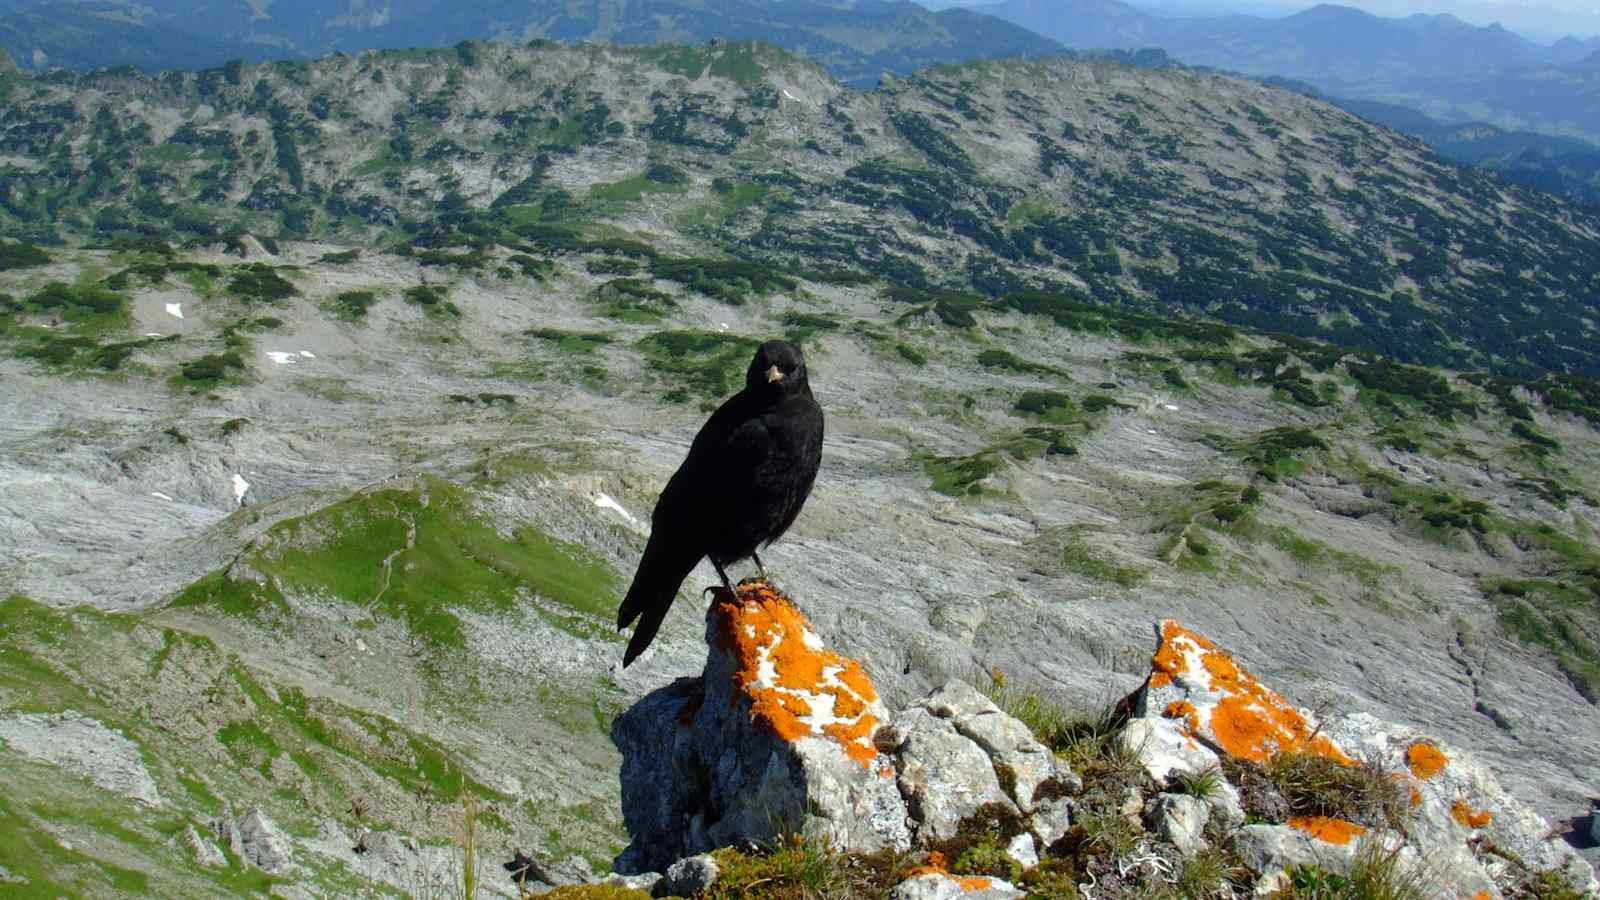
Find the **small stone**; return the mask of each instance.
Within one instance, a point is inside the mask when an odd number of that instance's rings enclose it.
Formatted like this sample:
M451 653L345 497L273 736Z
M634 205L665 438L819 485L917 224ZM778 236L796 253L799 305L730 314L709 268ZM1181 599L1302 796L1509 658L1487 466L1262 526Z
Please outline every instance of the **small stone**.
M3 866L0 866L0 884L26 885L30 882L26 877L12 873Z
M1039 863L1039 859L1033 836L1025 833L1014 836L1006 847L1006 853L1014 860L1025 869L1035 868Z
M691 897L709 889L716 881L720 875L720 869L714 859L708 853L679 860L667 868L663 882L666 895Z
M905 880L895 887L890 895L890 900L1011 900L1025 896L1023 892L1009 882L994 878L957 878L942 872L928 872Z
M1170 842L1186 857L1193 855L1207 846L1203 833L1210 816L1210 807L1204 799L1188 795L1162 793L1151 802L1150 818L1155 833L1163 840Z
M1031 830L1040 847L1048 848L1065 836L1071 828L1072 801L1065 797L1057 797L1037 803L1030 818Z
M227 860L221 849L212 842L201 835L192 824L185 827L184 840L193 853L196 864L208 868L222 868L227 866Z
M611 874L595 883L640 891L648 894L653 893L657 885L662 881L663 877L660 873L653 872L634 875Z

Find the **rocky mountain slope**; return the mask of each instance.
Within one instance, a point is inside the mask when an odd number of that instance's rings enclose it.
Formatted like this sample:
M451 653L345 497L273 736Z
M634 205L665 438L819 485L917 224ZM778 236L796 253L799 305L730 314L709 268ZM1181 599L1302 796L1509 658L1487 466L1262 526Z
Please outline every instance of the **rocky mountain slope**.
M759 43L699 49L510 48L468 44L453 51L379 54L149 78L119 74L7 80L0 138L6 172L0 226L33 240L167 233L210 240L240 229L294 238L408 244L431 264L479 266L476 248L491 242L561 250L615 227L667 236L678 256L707 245L780 270L813 268L890 279L913 291L951 290L993 295L1035 289L1106 302L1145 302L1388 353L1404 360L1518 372L1598 371L1590 312L1600 282L1600 218L1439 160L1421 144L1306 98L1205 73L1134 70L1103 62L996 63L938 70L867 93L851 92L812 66ZM929 295L951 310L973 300Z
M711 403L729 390L757 338L784 333L805 343L830 433L815 497L767 562L832 646L862 660L891 707L953 676L999 670L1091 715L1136 687L1149 670L1149 620L1170 615L1228 644L1289 696L1334 713L1370 713L1474 751L1514 793L1554 820L1585 830L1595 771L1596 691L1600 389L1583 376L1533 371L1545 359L1591 369L1584 281L1596 228L1581 212L1448 166L1410 142L1306 98L1214 76L1065 61L943 69L862 94L767 48L618 50L474 46L163 76L7 77L1 124L7 239L0 243L0 634L4 874L65 895L380 895L460 878L464 822L471 818L485 886L512 889L495 865L520 849L572 871L604 867L624 845L609 724L622 709L704 661L697 571L649 655L623 673L610 617L642 545L649 507ZM1256 327L1318 334L1496 373L1421 368Z

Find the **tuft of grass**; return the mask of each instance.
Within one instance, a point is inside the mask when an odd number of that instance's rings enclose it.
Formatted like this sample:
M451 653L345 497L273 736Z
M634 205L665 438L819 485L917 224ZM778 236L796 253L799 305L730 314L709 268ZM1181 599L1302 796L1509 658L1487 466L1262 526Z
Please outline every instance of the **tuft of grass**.
M1340 875L1314 865L1298 865L1287 870L1288 885L1271 895L1275 900L1421 900L1433 896L1433 877L1425 865L1408 863L1400 856L1401 846L1386 850L1378 840L1363 840L1357 848L1355 857L1348 872Z
M588 354L600 347L611 343L612 339L609 335L599 332L577 332L545 327L527 329L523 334L546 342L565 352L579 354Z
M1287 802L1290 814L1296 816L1324 816L1354 822L1375 829L1403 830L1411 811L1403 784L1378 766L1366 762L1348 764L1314 754L1278 753L1266 763L1266 774Z
M1143 582L1149 576L1146 571L1137 567L1120 565L1082 540L1082 528L1073 528L1068 530L1062 543L1061 562L1068 571L1085 576L1094 580L1114 584L1126 588L1132 588Z

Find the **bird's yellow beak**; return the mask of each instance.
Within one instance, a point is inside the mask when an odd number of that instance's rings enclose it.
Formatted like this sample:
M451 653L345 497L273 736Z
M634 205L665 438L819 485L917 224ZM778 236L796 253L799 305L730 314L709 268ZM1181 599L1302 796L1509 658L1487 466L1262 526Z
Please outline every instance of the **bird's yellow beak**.
M769 384L781 382L785 376L774 363L766 372L766 378Z

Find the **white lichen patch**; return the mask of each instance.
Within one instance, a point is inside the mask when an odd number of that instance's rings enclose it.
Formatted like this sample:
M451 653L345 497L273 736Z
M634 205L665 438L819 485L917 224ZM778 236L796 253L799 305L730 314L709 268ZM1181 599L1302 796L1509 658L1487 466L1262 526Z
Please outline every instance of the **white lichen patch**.
M154 779L145 766L138 747L121 733L75 711L69 710L58 714L22 714L0 719L0 739L11 752L85 777L101 788L151 807L161 806L163 802Z

